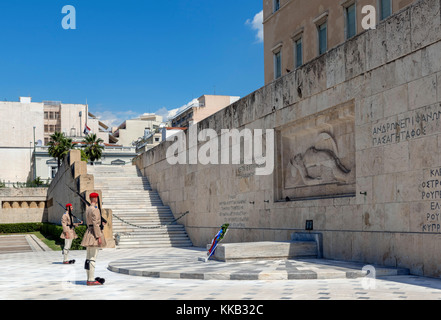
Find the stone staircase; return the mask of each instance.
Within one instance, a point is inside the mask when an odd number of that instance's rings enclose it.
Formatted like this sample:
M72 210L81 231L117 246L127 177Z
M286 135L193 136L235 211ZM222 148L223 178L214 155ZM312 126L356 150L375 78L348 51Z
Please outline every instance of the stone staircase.
M113 231L117 244L116 248L188 247L192 247L192 244L185 230L184 226L174 222L175 217L168 206L164 206L157 191L153 191L147 178L142 177L135 166L113 166L97 165L95 166L88 166L88 173L94 175L95 188L102 191L103 197L102 201L104 208L112 209L113 215ZM163 227L157 228L162 225Z

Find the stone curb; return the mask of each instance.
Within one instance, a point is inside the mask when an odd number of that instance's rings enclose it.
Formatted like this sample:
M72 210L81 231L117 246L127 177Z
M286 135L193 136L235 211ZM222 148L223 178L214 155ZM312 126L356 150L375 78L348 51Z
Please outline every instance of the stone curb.
M365 277L368 273L363 270L363 265L359 264L359 269L353 267L354 263L347 263L349 267L341 267L346 262L336 261L334 265L328 260L322 260L326 264L326 268L313 266L317 260L311 261L311 269L298 270L288 267L284 268L280 268L280 261L274 261L273 266L271 261L266 261L267 265L265 270L259 271L257 265L251 262L248 264L243 262L240 264L225 262L213 264L209 264L205 267L201 267L201 264L196 262L192 265L188 263L184 264L173 264L172 260L163 267L152 264L150 267L144 262L137 263L131 262L126 263L122 260L109 263L107 270L114 272L134 276L157 278L180 279L213 280L303 280L326 279L352 279ZM375 277L403 275L410 273L407 269L383 267L376 266L375 269ZM306 259L302 262L310 263Z

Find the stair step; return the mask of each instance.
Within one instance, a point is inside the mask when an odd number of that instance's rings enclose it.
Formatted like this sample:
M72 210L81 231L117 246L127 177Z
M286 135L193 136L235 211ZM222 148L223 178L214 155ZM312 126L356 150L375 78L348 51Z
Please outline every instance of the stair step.
M144 217L149 217L168 218L173 219L174 217L172 213L170 212L154 212L128 213L119 212L115 213L115 211L112 211L113 214L119 217L124 218L138 219Z
M176 246L183 246L190 247L192 242L188 241L171 241L163 240L165 241L160 241L150 242L152 243L138 241L128 242L125 243L121 242L118 243L118 247L120 248L127 247L125 248L132 247L140 248L153 247L157 247L161 245Z
M146 213L151 212L149 213L159 212L164 213L166 212L172 214L171 210L169 207L163 206L147 206L141 207L137 206L121 205L112 205L111 207L104 203L103 207L108 207L114 211L115 214L115 212L122 213Z
M181 230L165 230L165 232L162 228L158 229L147 229L149 230L135 228L137 229L131 228L133 229L119 227L115 232L115 234L118 234L123 237L123 236L130 235L133 237L145 237L148 233L148 235L157 236L166 236L169 238L173 237L176 235L181 234L184 236L188 237L188 236L185 231L186 230L179 229Z
M104 208L111 209L114 215L113 222L113 231L115 235L118 233L120 240L116 248L186 247L191 247L192 243L188 236L184 226L177 223L173 214L169 206L164 205L157 191L153 190L147 177L143 177L139 171L135 166L88 166L88 173L94 175L95 189L102 191L103 203ZM119 218L126 222L117 219ZM135 226L145 227L140 228Z
M124 189L131 186L134 187L143 187L150 186L150 184L148 183L137 182L127 183L116 183L115 181L115 184L109 183L98 183L94 185L97 187L99 187L113 190Z
M157 209L157 207L143 208L130 208L126 206L125 207L121 207L104 205L104 208L108 208L112 209L113 214L120 216L130 216L153 215L158 215L159 214L163 216L170 215L168 216L173 216L173 215L170 209Z
M134 244L128 245L121 245L117 246L117 249L126 249L131 248L129 249L136 248L134 249L151 248L163 248L178 247L182 248L191 247L193 246L191 242L187 242L189 243L162 243L146 244L132 245Z
M166 237L154 239L155 238L125 238L121 237L118 243L119 244L124 244L135 243L140 244L144 243L148 244L153 243L154 240L156 242L154 243L163 242L187 242L189 241L188 237L174 238L166 238Z
M113 214L117 215L119 217L123 218L123 217L127 218L131 218L148 217L165 217L174 218L173 214L170 212L146 212L144 211L139 213L135 212L128 213L120 212L115 213L115 211L113 211Z
M120 221L120 223L114 223L114 226L120 225L121 226L130 226L130 224L135 225L133 226L145 227L162 225L174 222L173 221L172 219L165 220L163 219L152 219L150 220L125 220L125 222Z
M112 201L103 199L103 203L106 205L129 205L133 207L133 206L138 205L136 206L151 207L158 207L158 206L162 207L164 206L161 200L138 200L135 204L133 199L119 200L112 200Z
M167 235L162 234L154 235L146 235L140 236L126 235L122 234L120 237L120 243L125 242L141 241L145 240L147 241L152 239L165 240L177 241L184 240L189 240L188 236L184 234L178 235L172 235L174 236L170 237Z
M145 198L147 199L127 198L111 198L105 199L103 196L103 201L107 204L117 205L120 204L127 204L138 205L149 206L149 204L158 204L159 206L163 206L161 200L159 199L151 199Z
M127 205L113 205L111 206L104 203L103 207L112 209L113 213L117 214L117 212L122 213L153 213L160 212L164 213L166 212L172 214L170 208L164 208L159 206L155 206L145 207L144 208Z
M144 192L148 191L152 192L154 190L148 185L138 185L130 184L132 185L124 186L113 187L109 186L103 186L95 185L96 189L100 189L104 192L114 192L114 193L118 192L123 192L130 193L138 191L139 192Z
M128 233L140 235L151 234L165 234L170 235L180 233L186 233L185 229L182 225L174 224L165 225L157 224L153 224L150 226L143 226L149 229L136 227L123 223L125 224L120 224L114 225L114 233Z

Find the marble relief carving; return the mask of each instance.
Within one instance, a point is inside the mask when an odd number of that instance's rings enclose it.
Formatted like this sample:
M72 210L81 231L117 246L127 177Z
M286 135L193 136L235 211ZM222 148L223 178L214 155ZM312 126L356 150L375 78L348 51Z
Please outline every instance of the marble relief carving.
M315 117L303 119L283 128L280 132L282 158L281 156L282 166L283 197L305 197L345 195L355 192L355 144L353 104L346 104L326 110Z

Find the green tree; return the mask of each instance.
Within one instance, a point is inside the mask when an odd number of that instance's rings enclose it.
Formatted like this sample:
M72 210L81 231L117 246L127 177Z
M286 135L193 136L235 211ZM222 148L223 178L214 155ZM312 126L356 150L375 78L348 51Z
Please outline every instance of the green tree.
M81 154L81 161L89 162L88 161L89 159L85 151L83 150L85 149L82 149L80 150Z
M97 160L101 159L103 150L104 150L104 146L101 144L104 142L101 138L97 138L96 134L89 134L82 142L86 144L85 149L85 153L87 157L92 163Z
M41 177L37 177L34 181L32 181L31 185L34 187L39 187L44 185L44 183L41 179Z
M58 169L59 169L61 165L61 161L63 161L65 157L71 149L73 149L72 139L68 138L64 135L64 133L59 132L55 132L54 134L50 136L51 139L48 144L49 147L48 150L49 155L57 159L58 163Z

